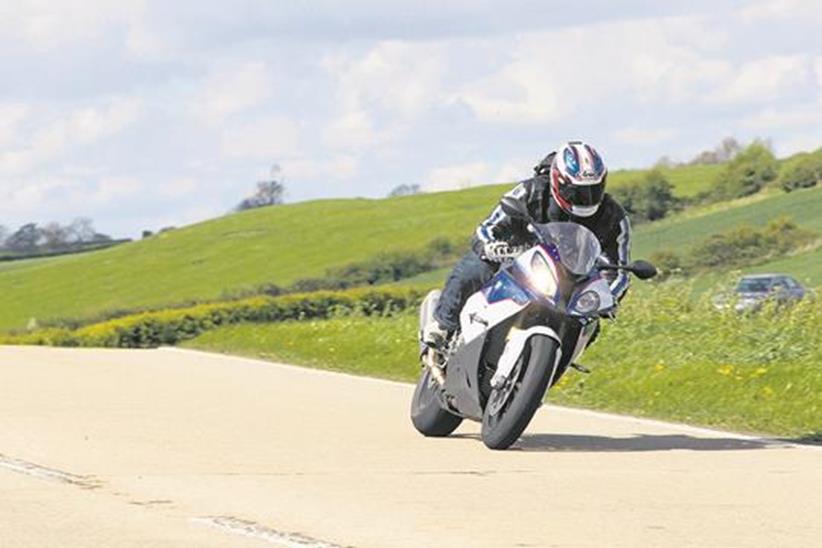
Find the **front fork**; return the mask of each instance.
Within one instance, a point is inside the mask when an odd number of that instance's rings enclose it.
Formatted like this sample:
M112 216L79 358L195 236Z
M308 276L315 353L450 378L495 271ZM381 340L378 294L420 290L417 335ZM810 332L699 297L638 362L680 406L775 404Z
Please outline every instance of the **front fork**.
M441 353L429 347L425 347L422 351L421 360L422 366L430 370L432 376L441 389L445 384L444 370L445 366L444 360Z
M556 331L549 327L541 325L537 325L524 330L514 327L512 327L509 333L504 350L498 362L497 368L490 382L492 388L496 389L502 387L506 382L514 369L524 350L529 339L534 336L540 335L548 337L556 341L558 345L556 363L558 363L562 355L562 339Z

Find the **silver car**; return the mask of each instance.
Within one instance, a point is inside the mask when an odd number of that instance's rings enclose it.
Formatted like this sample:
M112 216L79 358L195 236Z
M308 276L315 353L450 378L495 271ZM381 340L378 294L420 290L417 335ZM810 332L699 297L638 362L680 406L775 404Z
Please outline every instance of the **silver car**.
M787 304L801 300L807 295L807 290L794 278L784 274L771 273L767 274L748 275L741 278L734 291L736 300L734 307L737 312L745 312L759 309L765 300L772 299L781 304ZM718 303L718 307L725 308Z

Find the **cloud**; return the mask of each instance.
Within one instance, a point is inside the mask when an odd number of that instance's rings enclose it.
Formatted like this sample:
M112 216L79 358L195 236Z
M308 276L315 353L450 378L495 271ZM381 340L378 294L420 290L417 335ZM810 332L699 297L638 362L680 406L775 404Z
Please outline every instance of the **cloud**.
M810 60L807 55L791 55L789 56L769 56L747 62L736 70L734 76L721 87L711 99L719 102L736 104L746 102L769 102L779 97L785 92L807 84L812 76Z
M342 113L328 123L323 130L322 141L325 146L333 150L360 153L365 152L379 143L384 142L390 138L386 132L380 132L375 129L370 114L363 108L355 107Z
M118 0L116 9L111 9L111 3L104 0L89 0L82 2L52 2L44 0L19 0L0 7L0 31L3 36L16 42L21 41L34 50L41 51L57 50L75 45L92 43L99 40L101 35L133 20L142 12L145 3L141 0Z
M788 139L784 139L775 145L775 153L781 156L785 156L801 152L805 152L819 150L822 146L822 141L818 132L813 130L799 132L791 135Z
M196 114L202 117L207 124L219 124L226 118L232 115L243 112L261 105L272 96L275 85L275 79L264 62L248 62L238 63L226 62L217 67L213 71L203 83L199 96L194 101Z
M437 43L409 43L393 41L379 42L363 53L344 51L328 55L322 60L322 66L331 79L338 105L337 114L329 125L327 138L330 144L338 144L345 140L344 131L353 129L359 141L366 146L372 144L377 138L382 141L396 137L409 123L445 102L442 84L446 69L446 59L443 55L442 45Z
M634 146L639 146L652 147L662 142L670 141L678 135L678 131L674 128L645 128L631 126L613 132L611 136L617 142Z
M771 136L779 151L818 139L822 59L818 1L798 0L730 2L649 3L643 0L582 0L570 11L536 0L511 1L503 11L494 0L443 2L352 0L343 7L330 0L310 4L248 0L239 8L212 2L139 0L48 3L42 0L21 0L0 5L0 70L9 77L0 92L0 201L0 213L7 224L32 217L88 215L117 227L144 228L154 218L168 224L188 210L187 219L229 209L273 162L282 165L291 200L350 195L381 196L398 183L420 183L431 189L514 180L529 176L532 164L561 138L579 136L597 143L612 167L648 165L661 156L685 157L731 133L741 140Z
M17 130L20 123L26 118L29 113L29 107L22 103L0 103L0 147L6 146L14 142Z
M220 138L220 153L223 158L228 160L237 159L244 159L257 161L269 164L283 161L300 153L300 132L299 125L289 118L278 115L270 115L265 117L234 123L223 129Z
M746 23L768 23L774 20L787 19L799 20L805 23L822 22L822 11L817 0L765 0L751 3L739 11L739 18Z
M328 157L295 157L280 162L284 176L287 182L287 187L299 189L306 185L303 181L318 180L327 185L330 181L337 183L348 180L358 172L360 165L358 157L347 154L338 154Z
M537 162L531 161L517 160L519 161L510 161L497 166L481 161L472 162L436 167L429 172L422 187L425 192L434 192L467 188L475 186L504 183L514 183L532 176L531 167Z
M144 186L140 181L126 177L111 177L92 182L59 176L50 176L36 181L11 180L0 186L0 217L13 223L34 222L45 222L53 220L66 220L79 216L86 216L87 212L102 208L120 207L133 203L131 199L143 190Z
M453 96L454 101L465 103L474 113L481 122L508 123L542 124L560 119L572 112L573 99L569 97L564 103L561 94L562 85L551 69L550 63L545 60L533 62L529 57L514 60L499 71L467 86Z
M107 177L97 181L92 185L90 190L74 188L70 200L76 201L97 207L108 206L137 195L144 191L146 187L145 183L135 178L126 176L119 177Z
M485 162L480 161L439 167L432 169L427 176L426 181L423 185L423 189L428 192L432 192L465 188L477 185L493 183L492 176L492 167Z
M748 118L741 121L741 126L760 132L768 133L776 129L790 128L795 129L806 129L822 127L822 99L815 102L803 104L777 107L769 107L754 114ZM817 131L818 139L822 146L822 132Z
M198 184L195 179L188 177L179 178L173 179L162 184L159 190L159 194L165 198L176 199L195 193L198 188Z
M454 65L473 54L488 60L486 71L478 70L479 75L465 80L449 95L451 102L466 104L480 121L499 124L542 125L570 120L580 111L607 108L611 103L638 99L646 103L675 104L693 100L707 88L726 78L732 68L728 62L712 58L708 50L722 46L727 40L727 33L706 28L698 17L671 18L595 24L566 29L545 30L522 33L513 38L497 38L484 42L480 48L473 42L443 45L443 51L452 52Z
M20 174L57 159L75 149L86 146L120 133L138 120L142 110L142 104L139 99L131 97L111 99L101 105L79 107L66 113L51 113L32 122L33 128L27 133L16 132L12 138L7 138L8 149L0 153L0 174ZM25 112L36 110L32 107Z

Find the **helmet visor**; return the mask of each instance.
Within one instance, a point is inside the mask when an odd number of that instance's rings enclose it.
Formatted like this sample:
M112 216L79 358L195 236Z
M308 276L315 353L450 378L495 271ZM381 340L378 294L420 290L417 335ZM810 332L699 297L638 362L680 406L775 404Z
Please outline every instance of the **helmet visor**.
M559 193L562 198L571 204L577 206L592 206L599 205L603 198L605 185L602 182L597 184L591 185L563 184L559 186Z

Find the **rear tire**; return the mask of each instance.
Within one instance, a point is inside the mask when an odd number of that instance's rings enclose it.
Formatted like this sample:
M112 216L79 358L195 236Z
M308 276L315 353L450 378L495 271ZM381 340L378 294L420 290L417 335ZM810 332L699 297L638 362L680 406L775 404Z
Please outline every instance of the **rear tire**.
M550 382L552 373L556 363L558 344L555 340L545 336L536 335L530 338L512 374L512 378L501 389L493 389L484 410L481 433L482 439L486 446L492 449L506 449L516 442L528 425L542 402Z
M430 369L426 367L418 382L412 399L411 410L411 419L414 426L419 432L428 437L444 437L450 435L461 423L463 419L442 408L440 401L439 392L439 386L432 376Z

